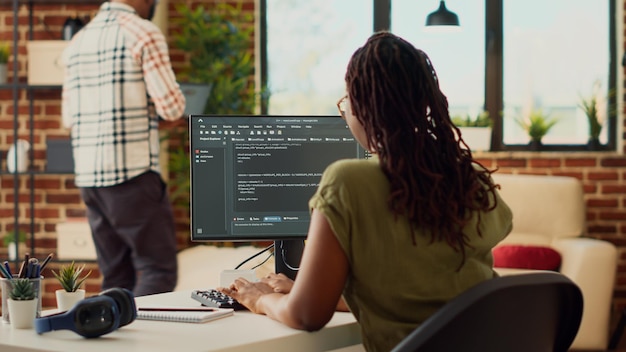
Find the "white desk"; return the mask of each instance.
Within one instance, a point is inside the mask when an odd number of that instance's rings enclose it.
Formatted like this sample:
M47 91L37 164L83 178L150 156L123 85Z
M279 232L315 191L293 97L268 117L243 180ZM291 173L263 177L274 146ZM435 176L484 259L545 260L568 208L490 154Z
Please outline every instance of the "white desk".
M86 339L69 330L54 331L38 335L32 329L24 330L12 329L9 324L0 323L0 352L17 351L21 352L42 351L81 351L92 352L171 351L178 352L201 351L252 351L256 352L299 351L326 351L361 344L360 329L353 316L349 313L336 312L333 318L322 330L311 333L289 328L265 316L253 314L246 311L237 311L232 316L201 324L138 320L109 334L93 339ZM190 297L190 290L140 297L136 299L138 306L168 305L193 306L200 305Z

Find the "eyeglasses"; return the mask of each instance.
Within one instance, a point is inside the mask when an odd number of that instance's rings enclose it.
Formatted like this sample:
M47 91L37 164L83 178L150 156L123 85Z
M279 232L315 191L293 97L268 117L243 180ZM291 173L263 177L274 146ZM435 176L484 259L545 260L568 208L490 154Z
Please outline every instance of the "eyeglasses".
M345 120L346 118L348 103L348 95L344 95L337 103L337 107L340 113L341 117Z

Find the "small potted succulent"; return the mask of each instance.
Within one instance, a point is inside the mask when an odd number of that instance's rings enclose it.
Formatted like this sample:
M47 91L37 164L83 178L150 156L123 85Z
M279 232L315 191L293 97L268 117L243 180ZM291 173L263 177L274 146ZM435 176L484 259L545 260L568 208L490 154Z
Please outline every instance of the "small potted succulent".
M73 260L69 265L62 266L58 274L52 269L53 274L62 286L62 289L55 290L58 311L66 311L72 308L76 302L77 302L85 298L85 290L80 288L91 273L91 271L81 277L81 275L86 265L77 266Z
M36 291L32 281L26 278L17 278L10 280L11 289L7 301L9 313L9 320L13 328L21 329L33 328L33 322L36 317L38 304Z

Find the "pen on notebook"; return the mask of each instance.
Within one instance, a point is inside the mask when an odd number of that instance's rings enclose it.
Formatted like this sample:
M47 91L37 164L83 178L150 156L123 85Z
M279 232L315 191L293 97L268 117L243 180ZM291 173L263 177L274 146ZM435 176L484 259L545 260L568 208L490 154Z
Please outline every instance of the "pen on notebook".
M197 308L191 307L139 307L138 310L141 311L167 311L190 312L204 312L217 311L221 310L219 308L211 307L195 307Z

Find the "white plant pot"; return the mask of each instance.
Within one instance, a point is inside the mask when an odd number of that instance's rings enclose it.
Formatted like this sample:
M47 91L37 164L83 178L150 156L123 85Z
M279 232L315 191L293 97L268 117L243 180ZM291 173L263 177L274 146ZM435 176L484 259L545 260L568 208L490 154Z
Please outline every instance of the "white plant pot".
M25 243L20 243L16 246L15 242L9 242L7 246L8 252L8 256L10 261L14 261L18 258L18 254L22 255L27 252L26 251L26 247Z
M36 316L38 301L37 299L23 301L19 300L7 299L11 327L17 329L32 329L34 325L34 320Z
M6 160L7 164L7 170L12 173L19 172L27 172L29 164L28 153L30 149L30 143L27 141L22 139L18 139L16 144L12 144L7 154Z
M468 146L472 151L489 151L491 146L491 137L492 129L488 127L460 127L462 137Z
M67 311L71 309L77 302L85 298L85 289L80 289L74 292L68 292L63 289L55 290L57 305L59 312Z

